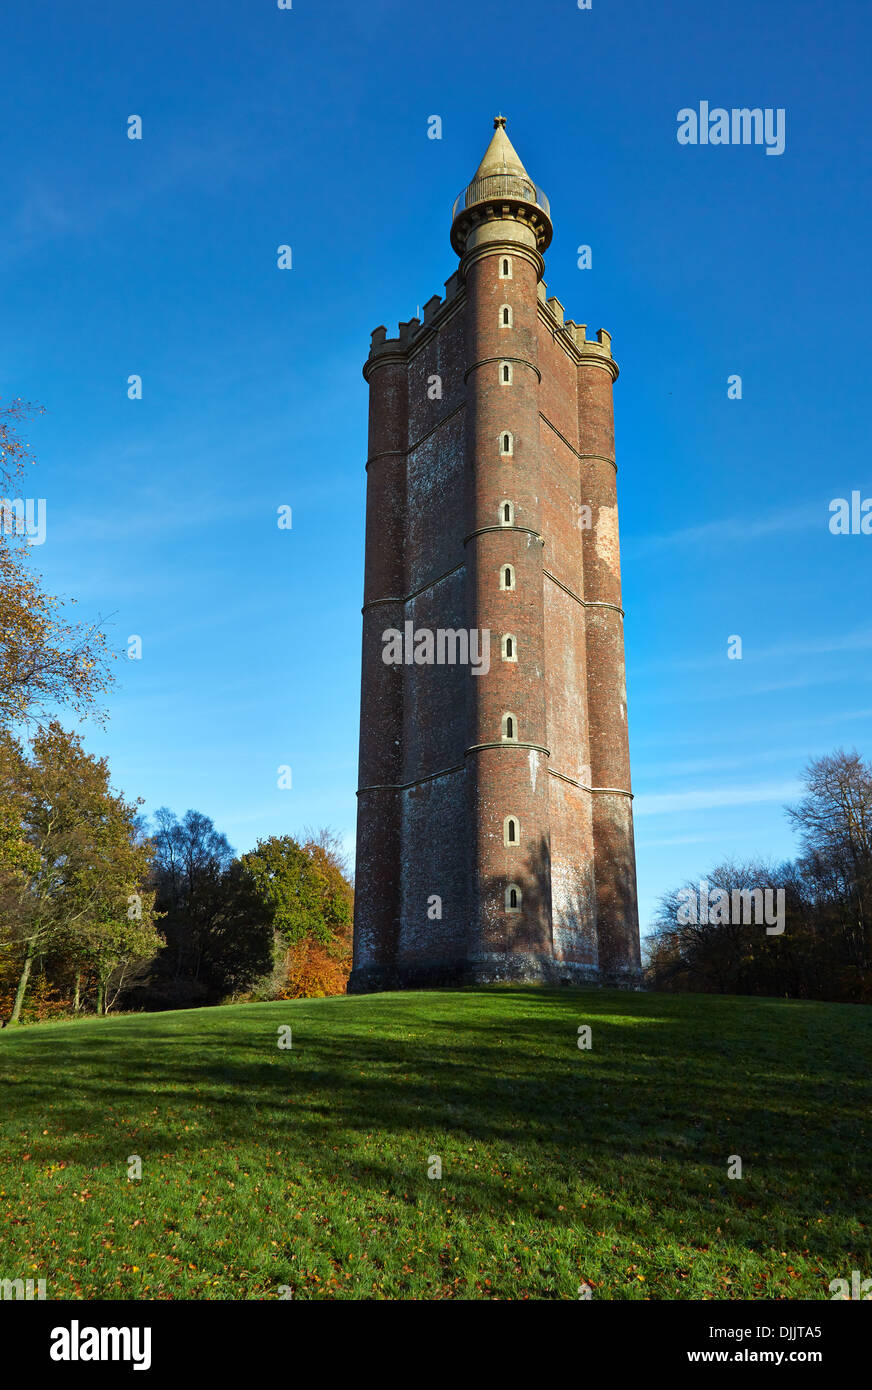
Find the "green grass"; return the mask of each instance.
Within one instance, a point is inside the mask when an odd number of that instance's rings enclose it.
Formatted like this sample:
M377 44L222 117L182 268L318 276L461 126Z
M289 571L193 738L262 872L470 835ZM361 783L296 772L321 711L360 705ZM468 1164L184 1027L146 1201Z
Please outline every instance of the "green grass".
M48 1298L262 1298L289 1286L295 1298L576 1298L582 1280L604 1299L827 1298L831 1278L872 1275L868 1232L870 1011L861 1007L739 998L505 988L401 994L220 1008L4 1030L0 1042L0 1278L46 1278ZM585 1022L593 1028L593 1049L579 1051L576 1029ZM744 1163L742 1180L727 1179L728 1158L737 1153ZM293 1026L292 1050L276 1047L281 1024ZM128 1181L128 1155L142 1158L142 1180ZM441 1157L442 1180L427 1178L430 1155Z

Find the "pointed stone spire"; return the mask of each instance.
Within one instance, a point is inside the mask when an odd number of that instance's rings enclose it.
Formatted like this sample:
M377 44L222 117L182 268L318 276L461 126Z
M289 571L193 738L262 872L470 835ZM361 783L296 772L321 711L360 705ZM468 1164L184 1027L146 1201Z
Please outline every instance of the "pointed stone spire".
M550 242L552 234L548 198L532 181L506 132L506 119L500 114L494 120L494 131L484 156L472 180L455 201L451 234L452 245L461 258L469 250L475 249L483 240L517 240L529 246L538 255L540 267L542 254ZM484 224L488 224L491 230L484 232Z
M488 176L499 174L512 174L532 183L506 132L506 119L500 115L494 119L494 133L487 150L473 178L473 183Z

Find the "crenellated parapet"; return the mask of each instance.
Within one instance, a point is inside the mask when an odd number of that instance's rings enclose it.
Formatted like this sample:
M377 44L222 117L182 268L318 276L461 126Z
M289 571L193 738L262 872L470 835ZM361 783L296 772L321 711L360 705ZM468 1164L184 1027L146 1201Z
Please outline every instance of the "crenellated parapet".
M556 297L547 295L547 287L544 281L540 281L538 287L539 312L543 320L574 362L601 367L609 373L613 382L619 377L619 367L611 353L611 335L606 329L598 328L594 339L587 339L587 325L564 319L564 306Z
M613 381L617 380L619 368L611 353L611 333L601 328L596 331L596 341L586 339L586 325L571 323L567 325L582 360L588 365L595 365L601 367L609 373Z
M372 331L369 356L362 370L366 381L376 367L392 361L406 362L417 352L438 332L447 318L459 309L464 295L464 285L459 272L454 272L445 283L445 298L435 294L425 304L423 310L423 321L417 317L398 324L397 337L387 338L387 327L382 324Z

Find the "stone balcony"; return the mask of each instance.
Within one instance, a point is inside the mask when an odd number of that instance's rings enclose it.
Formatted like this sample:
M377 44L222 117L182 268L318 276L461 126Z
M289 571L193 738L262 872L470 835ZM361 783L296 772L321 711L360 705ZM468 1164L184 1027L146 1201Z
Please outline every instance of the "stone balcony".
M521 200L532 204L542 209L546 215L550 218L550 206L549 201L543 190L528 179L513 173L501 173L486 176L474 180L457 196L452 209L452 222L456 219L459 213L479 203L508 198Z

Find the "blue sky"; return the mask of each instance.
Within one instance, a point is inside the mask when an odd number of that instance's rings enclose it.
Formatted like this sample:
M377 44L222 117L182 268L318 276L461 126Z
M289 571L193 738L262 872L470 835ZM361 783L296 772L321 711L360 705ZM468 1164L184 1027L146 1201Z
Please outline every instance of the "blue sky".
M457 267L448 239L451 202L477 166L499 109L530 174L550 195L555 228L545 278L572 318L609 329L622 375L615 389L631 742L643 927L660 892L726 855L781 857L795 848L783 811L806 759L844 744L868 754L872 719L871 537L829 534L829 501L872 489L868 424L869 216L868 63L872 18L862 0L695 3L594 0L589 12L569 0L410 3L295 0L292 12L265 0L153 0L148 6L12 2L4 16L6 60L0 98L4 186L0 241L0 395L39 400L48 411L30 432L40 462L30 488L48 501L48 540L34 555L50 589L77 596L82 616L106 615L117 647L142 636L142 661L121 661L107 729L88 728L88 747L109 755L116 784L148 805L206 811L240 851L262 836L328 823L354 842L367 407L361 369L373 327L411 317ZM676 112L699 104L785 108L787 149L678 145ZM293 270L276 269L276 246L293 246ZM143 400L127 400L127 377L142 375ZM742 375L743 399L727 400L727 376ZM142 116L143 140L127 140L128 115ZM576 268L580 243L593 246L593 269ZM293 507L293 530L276 528L279 505ZM731 634L743 638L743 660L726 659ZM280 764L293 767L293 789L277 789ZM443 139L426 138L430 115L442 116Z

